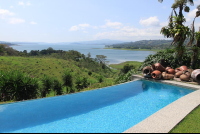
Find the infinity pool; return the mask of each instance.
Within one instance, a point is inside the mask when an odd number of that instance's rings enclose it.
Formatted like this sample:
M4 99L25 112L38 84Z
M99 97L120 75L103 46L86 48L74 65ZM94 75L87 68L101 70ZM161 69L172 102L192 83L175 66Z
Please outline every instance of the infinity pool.
M121 133L140 122L164 107L169 104L185 95L194 91L195 90L188 89L160 83L143 80L135 81L110 87L94 90L72 94L46 98L1 105L0 106L0 132L21 133L83 133Z

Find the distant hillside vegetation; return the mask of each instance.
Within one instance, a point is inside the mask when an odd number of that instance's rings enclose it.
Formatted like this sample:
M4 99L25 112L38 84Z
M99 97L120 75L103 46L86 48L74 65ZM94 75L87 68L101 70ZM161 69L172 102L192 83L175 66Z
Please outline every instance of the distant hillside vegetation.
M8 42L2 41L0 41L0 44L4 44L9 46L16 45L16 44Z
M117 48L121 49L119 48L134 49L163 49L168 48L171 44L173 40L140 40L142 41L131 42L127 42L118 44L108 45L104 46L107 48Z

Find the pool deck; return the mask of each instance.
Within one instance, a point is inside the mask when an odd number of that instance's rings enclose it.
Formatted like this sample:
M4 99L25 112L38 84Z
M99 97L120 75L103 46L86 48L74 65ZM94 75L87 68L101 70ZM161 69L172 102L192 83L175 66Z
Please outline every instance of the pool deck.
M194 109L198 106L200 105L200 89L200 85L189 84L184 82L180 82L169 80L153 80L155 81L173 85L181 86L182 87L191 88L197 91L190 93L168 105L155 113L144 120L125 131L122 133L167 133L172 129L186 116ZM145 78L139 75L133 75L132 78L132 80L144 79Z

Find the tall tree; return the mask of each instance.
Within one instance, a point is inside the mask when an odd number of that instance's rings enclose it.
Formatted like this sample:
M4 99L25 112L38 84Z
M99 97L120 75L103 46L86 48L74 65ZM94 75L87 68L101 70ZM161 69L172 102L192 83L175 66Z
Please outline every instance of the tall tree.
M192 29L191 34L190 40L187 45L188 46L192 46L192 49L193 53L191 59L191 68L195 69L195 63L198 63L196 62L197 60L199 55L198 51L199 53L200 45L200 26L199 28L199 32L195 32L195 28L194 23L196 18L200 16L200 5L198 5L197 8L198 9L196 13L196 15L193 21L191 28ZM196 43L194 44L192 44L195 39L196 41Z
M190 5L194 5L194 4L193 0L175 0L171 8L172 8L172 12L169 18L169 22L168 26L164 27L161 29L161 33L166 37L169 38L173 38L173 41L171 45L175 45L176 46L175 48L177 52L177 56L179 61L179 64L182 65L182 58L185 51L185 46L183 45L185 41L185 39L191 35L191 30L187 27L189 26L184 26L183 23L187 21L186 20L183 15L183 9L185 12L189 12L190 10L191 9L187 6L188 2ZM178 14L176 13L176 9L180 10L179 11ZM159 2L163 2L163 0L158 0ZM173 14L174 12L175 16L173 16Z

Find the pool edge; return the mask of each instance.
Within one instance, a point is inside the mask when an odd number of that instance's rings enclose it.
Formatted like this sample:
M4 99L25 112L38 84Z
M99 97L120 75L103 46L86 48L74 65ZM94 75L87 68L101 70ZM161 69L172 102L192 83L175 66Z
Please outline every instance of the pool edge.
M167 133L172 129L194 109L198 106L200 105L200 98L199 100L200 92L200 86L179 82L168 80L152 80L154 81L173 85L188 88L194 89L197 90L184 96L175 101L158 111L144 120L125 131L122 133ZM133 75L132 78L132 80L137 79L143 79L145 78L139 75Z

